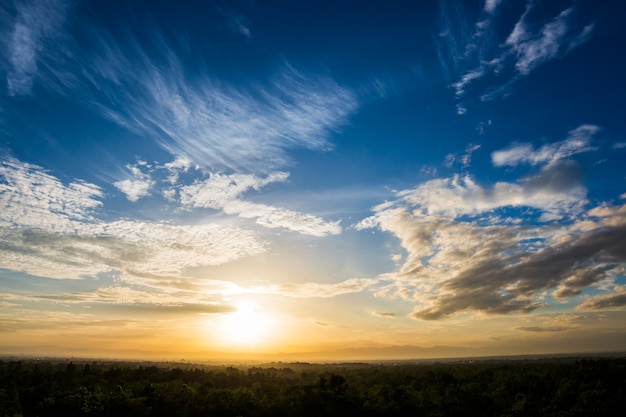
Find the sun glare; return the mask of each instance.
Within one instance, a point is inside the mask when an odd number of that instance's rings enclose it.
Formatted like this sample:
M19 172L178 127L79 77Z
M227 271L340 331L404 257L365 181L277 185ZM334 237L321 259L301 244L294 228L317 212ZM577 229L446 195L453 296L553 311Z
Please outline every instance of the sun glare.
M224 344L230 346L242 346L250 347L263 345L272 330L273 325L273 321L270 315L262 311L253 304L245 303L237 304L237 311L226 314L218 318L216 330L218 339Z

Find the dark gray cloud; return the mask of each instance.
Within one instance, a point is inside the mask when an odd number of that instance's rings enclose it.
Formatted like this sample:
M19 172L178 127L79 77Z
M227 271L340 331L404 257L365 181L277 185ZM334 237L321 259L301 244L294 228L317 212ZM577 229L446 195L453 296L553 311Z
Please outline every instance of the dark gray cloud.
M577 309L582 310L597 310L613 308L626 306L626 286L618 286L614 288L615 293L611 294L596 296L588 299L577 307Z
M468 268L462 269L452 278L444 282L441 286L442 295L435 299L432 306L414 311L414 317L425 320L437 320L462 311L479 311L490 314L526 313L540 308L544 305L536 300L536 294L541 291L558 288L554 295L558 298L580 294L582 289L608 278L610 273L626 262L626 225L618 227L605 227L579 235L563 243L544 248L535 252L520 251L510 257L496 249L485 259ZM608 298L586 303L585 308L596 309L605 304L619 303L622 297Z

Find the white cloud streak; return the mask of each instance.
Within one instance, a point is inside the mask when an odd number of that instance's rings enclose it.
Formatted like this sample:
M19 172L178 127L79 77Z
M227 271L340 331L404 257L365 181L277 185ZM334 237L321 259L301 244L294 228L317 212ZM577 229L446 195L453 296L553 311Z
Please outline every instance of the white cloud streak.
M381 283L381 278L353 278L338 283L326 284L315 283L313 282L294 284L277 284L264 287L260 287L256 290L261 293L276 294L296 298L325 298L334 297L346 294L357 293Z
M327 222L320 218L312 215L297 212L263 204L246 201L239 198L249 189L258 190L270 183L286 181L288 174L284 172L274 172L263 178L247 174L234 174L230 175L218 174L212 174L209 179L197 182L180 188L180 201L184 207L218 209L229 215L237 215L243 218L256 219L257 224L267 228L283 228L305 234L321 237L331 234L338 234L342 231L339 222Z
M542 65L568 54L591 39L595 24L590 23L582 27L576 19L576 6L567 8L551 19L544 21L536 21L534 10L542 5L530 2L509 33L504 38L497 28L502 27L501 16L497 11L500 1L487 0L477 22L472 25L467 19L468 13L461 13L447 1L442 1L442 37L439 46L440 62L444 73L456 80L451 83L457 98L465 101L459 108L458 114L464 114L467 109L467 96L472 90L481 89L480 100L491 100L497 97L508 95L513 85L521 78L526 76Z
M211 171L265 173L288 164L287 150L295 148L326 150L332 148L327 138L347 123L347 117L357 108L357 99L351 91L340 86L330 78L308 76L285 63L278 75L264 85L259 83L237 88L218 82L208 76L197 76L192 82L184 74L182 65L176 55L164 41L159 44L160 56L149 55L137 40L133 50L125 50L103 34L95 33L96 53L87 71L90 83L97 85L107 100L100 100L99 109L102 115L144 137L152 138L173 155L189 159Z
M531 144L517 144L507 149L496 151L492 153L492 163L496 166L516 166L523 163L535 165L551 164L563 159L566 159L575 154L586 152L596 149L590 146L591 139L596 133L600 131L600 127L593 125L581 125L575 129L571 130L568 137L563 141L544 145L538 149L534 150Z
M13 96L30 94L38 71L38 61L45 59L45 55L55 48L54 41L58 38L65 19L65 14L68 7L67 2L60 0L34 0L16 4L17 14L8 42L8 58L12 68L7 75L7 87L9 94Z

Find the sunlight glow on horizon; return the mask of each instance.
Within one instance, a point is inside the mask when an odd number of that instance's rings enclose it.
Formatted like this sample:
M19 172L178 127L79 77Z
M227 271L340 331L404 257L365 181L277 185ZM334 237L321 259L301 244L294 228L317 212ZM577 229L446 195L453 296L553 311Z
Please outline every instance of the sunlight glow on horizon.
M277 324L273 317L254 303L250 302L238 302L236 305L236 311L222 315L208 323L210 330L216 332L215 337L218 342L225 347L230 348L260 348L267 345L267 339L271 337L272 333L276 330Z

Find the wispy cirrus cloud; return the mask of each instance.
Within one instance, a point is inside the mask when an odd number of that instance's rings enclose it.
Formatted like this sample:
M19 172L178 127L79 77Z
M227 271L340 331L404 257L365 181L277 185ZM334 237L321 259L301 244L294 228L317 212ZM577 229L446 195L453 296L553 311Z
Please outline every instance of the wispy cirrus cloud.
M82 53L70 56L50 56L50 68L42 85L56 95L66 96L126 129L154 142L173 155L174 162L160 166L145 164L127 165L125 170L114 171L112 184L133 203L147 197L161 195L170 203L178 203L184 208L210 208L227 214L255 220L259 225L269 228L282 228L316 236L341 233L339 221L327 221L314 215L245 200L240 197L225 199L231 189L224 183L217 184L216 179L222 176L237 183L245 181L237 175L264 176L278 182L277 170L290 164L288 153L290 149L303 148L324 151L333 148L329 137L342 128L359 104L354 92L337 84L331 77L305 73L284 62L273 75L264 80L236 85L225 83L211 76L211 69L204 66L191 78L188 73L189 69L156 24L147 23L144 29L151 34L142 40L128 31L116 35L96 25L81 32L81 42L89 45L88 50L81 45ZM203 188L222 194L221 200L211 204L188 198L190 190ZM196 172L186 182L178 183L182 174L191 171L193 166ZM77 42L68 37L61 47L78 48ZM28 72L31 81L40 75ZM222 184L225 188L216 190Z
M218 7L216 9L223 17L226 21L224 25L226 29L227 29L236 35L242 36L247 39L252 39L252 33L251 29L252 25L251 21L243 15L233 10L226 10Z
M440 4L441 26L440 41L438 45L441 67L455 92L456 98L465 100L457 105L459 114L464 114L467 109L467 100L471 101L476 98L468 98L470 93L475 94L483 101L509 94L511 89L516 82L544 64L568 54L588 41L592 36L595 23L582 24L577 17L577 5L566 8L550 19L543 21L537 21L535 10L542 7L539 3L528 2L516 23L508 32L500 32L502 25L502 18L499 9L501 1L486 0L483 9L475 23L467 19L471 14L449 1L442 0Z
M7 53L10 66L6 79L8 93L12 96L30 94L41 62L45 63L47 54L55 53L58 46L54 43L59 37L65 20L65 16L69 6L68 2L64 0L22 1L15 4L17 14L13 20L7 42Z
M376 295L385 298L397 298L418 303L412 317L423 320L438 320L464 312L490 314L528 313L547 306L546 294L557 300L580 296L585 288L596 287L624 269L626 252L621 246L626 235L626 207L602 205L588 210L585 188L581 185L575 162L566 160L555 161L576 154L577 150L588 146L569 146L559 143L546 146L545 156L537 157L537 163L546 164L538 171L521 178L515 183L499 182L487 187L478 184L469 176L431 180L415 188L397 192L397 199L375 207L373 216L362 221L355 227L362 229L374 227L393 234L407 253L403 264L396 274L396 282L377 289ZM510 159L516 163L528 160L524 157ZM607 296L606 303L620 302ZM590 300L586 307L595 305ZM584 128L574 132L588 131Z
M309 74L298 70L286 63L268 80L235 87L211 77L209 69L192 78L186 76L184 65L171 47L159 34L158 28L150 27L159 41L158 48L147 47L130 35L132 42L122 43L105 33L93 31L93 54L85 65L84 90L95 94L84 98L96 106L96 112L143 137L152 139L173 155L190 159L209 171L266 173L288 164L287 150L298 148L329 150L332 146L328 138L343 127L358 104L357 96L328 77ZM160 53L148 52L157 49Z
M530 28L531 24L528 20L532 6L529 2L526 12L522 16L507 39L506 44L510 46L516 55L515 67L520 74L525 75L529 73L538 66L563 54L567 53L584 43L590 38L594 24L585 25L578 33L572 33L570 19L575 10L571 7L564 10L551 20L547 22L538 30L534 33Z

